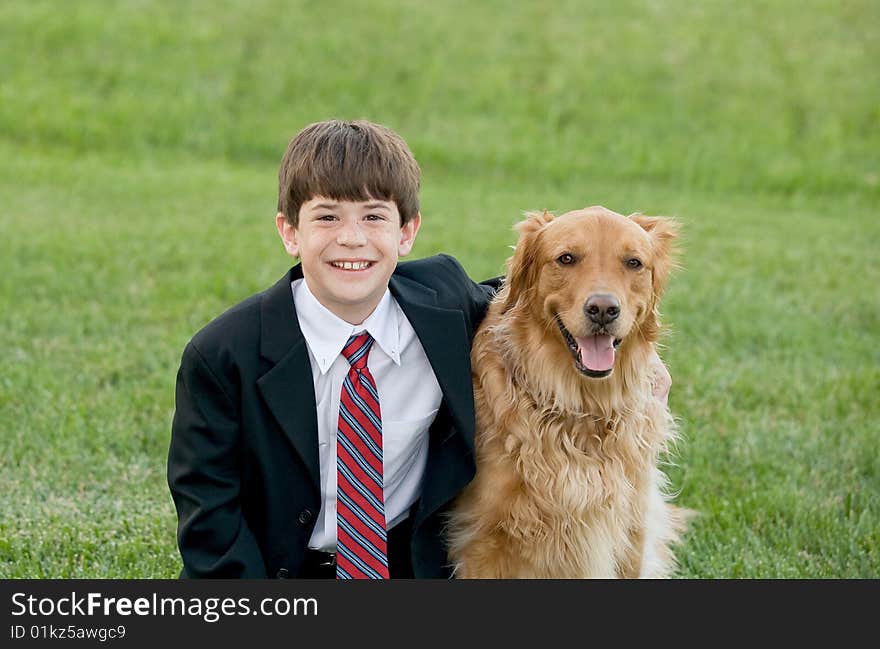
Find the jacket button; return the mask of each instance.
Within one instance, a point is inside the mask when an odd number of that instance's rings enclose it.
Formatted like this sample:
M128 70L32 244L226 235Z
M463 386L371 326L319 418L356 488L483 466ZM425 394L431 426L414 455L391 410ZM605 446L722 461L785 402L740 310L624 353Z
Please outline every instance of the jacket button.
M299 513L298 518L299 523L303 525L307 524L311 521L313 516L311 510L306 509Z
M288 569L284 568L280 568L277 573L277 575L276 575L278 579L287 579L289 575Z

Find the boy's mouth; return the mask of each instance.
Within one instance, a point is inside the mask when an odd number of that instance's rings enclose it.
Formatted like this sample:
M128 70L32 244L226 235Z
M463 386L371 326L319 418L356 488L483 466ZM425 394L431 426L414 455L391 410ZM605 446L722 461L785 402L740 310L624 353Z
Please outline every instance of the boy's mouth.
M349 271L362 271L372 266L375 262L364 260L358 260L354 261L333 261L329 262L332 267L339 269Z

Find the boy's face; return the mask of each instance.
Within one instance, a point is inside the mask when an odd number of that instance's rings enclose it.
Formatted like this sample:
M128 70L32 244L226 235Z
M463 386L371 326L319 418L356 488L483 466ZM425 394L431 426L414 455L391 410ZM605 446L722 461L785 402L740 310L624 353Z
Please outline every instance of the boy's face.
M322 305L341 318L353 324L359 324L372 313L384 293L399 258L410 252L420 225L420 214L401 227L400 216L396 202L373 200L354 202L315 197L300 206L297 226L290 225L282 213L276 216L276 225L288 253L301 259L303 274L310 290Z

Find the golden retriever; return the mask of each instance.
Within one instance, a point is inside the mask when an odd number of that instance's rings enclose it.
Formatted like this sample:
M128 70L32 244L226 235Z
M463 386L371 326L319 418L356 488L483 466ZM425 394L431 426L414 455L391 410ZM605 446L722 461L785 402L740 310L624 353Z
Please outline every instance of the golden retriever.
M474 340L472 359L477 425L477 476L455 503L448 520L449 554L457 578L624 578L668 576L676 564L670 547L684 530L688 512L670 504L658 459L676 437L673 419L666 406L652 394L652 358L660 330L658 302L674 262L672 245L679 228L673 219L638 215L626 217L599 206L554 216L549 213L531 214L517 226L520 235L504 282Z

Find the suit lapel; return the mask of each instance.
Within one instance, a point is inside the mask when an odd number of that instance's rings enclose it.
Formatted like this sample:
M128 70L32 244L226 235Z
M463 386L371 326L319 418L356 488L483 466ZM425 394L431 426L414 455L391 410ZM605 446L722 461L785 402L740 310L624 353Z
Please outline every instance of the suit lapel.
M470 341L462 311L436 307L436 292L406 278L393 275L389 287L416 332L441 388L449 413L453 430L436 430L444 437L432 440L414 523L416 530L432 514L454 497L473 477L475 471L474 458L474 408L470 361Z
M268 408L296 450L307 469L315 490L319 493L319 465L316 405L312 375L306 342L302 334L296 314L290 283L302 277L301 269L299 264L264 294L261 313L261 355L275 365L256 382Z
M414 329L425 351L445 398L456 428L463 436L468 447L473 450L474 410L470 362L470 343L462 311L440 308L436 306L436 292L406 278L393 276L390 283L391 290Z

